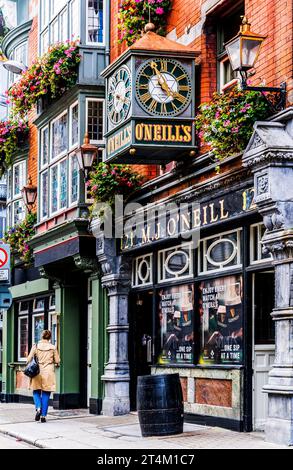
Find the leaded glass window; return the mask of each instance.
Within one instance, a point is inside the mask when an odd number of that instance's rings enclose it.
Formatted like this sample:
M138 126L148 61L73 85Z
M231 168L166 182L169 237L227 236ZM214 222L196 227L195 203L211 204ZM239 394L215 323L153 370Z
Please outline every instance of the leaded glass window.
M52 124L52 158L55 158L64 153L67 149L67 133L68 123L67 112L54 121Z
M60 163L60 208L65 208L67 205L67 161L65 160Z
M53 213L57 211L58 209L58 167L57 165L51 168L51 212Z

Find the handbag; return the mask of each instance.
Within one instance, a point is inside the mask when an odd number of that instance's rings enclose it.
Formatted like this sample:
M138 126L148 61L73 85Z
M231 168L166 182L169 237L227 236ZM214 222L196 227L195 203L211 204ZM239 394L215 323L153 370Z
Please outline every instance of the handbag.
M30 378L34 378L36 376L40 373L39 363L36 354L35 354L31 360L26 366L24 370L24 374Z

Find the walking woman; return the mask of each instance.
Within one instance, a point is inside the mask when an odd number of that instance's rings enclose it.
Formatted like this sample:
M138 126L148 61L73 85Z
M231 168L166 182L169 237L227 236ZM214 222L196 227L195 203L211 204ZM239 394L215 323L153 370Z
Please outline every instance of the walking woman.
M32 346L29 356L27 358L27 364L36 355L38 359L40 369L40 373L30 380L30 387L33 391L33 395L36 411L35 420L45 423L48 409L50 394L56 390L55 366L59 368L60 362L60 358L56 346L50 343L51 337L51 332L48 330L44 330L42 334L42 340Z

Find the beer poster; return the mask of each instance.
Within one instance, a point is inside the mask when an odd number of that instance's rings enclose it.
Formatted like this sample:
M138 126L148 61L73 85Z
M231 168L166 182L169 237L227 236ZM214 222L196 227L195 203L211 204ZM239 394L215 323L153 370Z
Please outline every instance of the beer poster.
M180 286L164 288L159 291L159 307L160 329L160 353L158 361L159 364L192 364L194 359L193 355L194 337L193 329L194 313L193 304L194 306L194 290L193 285L184 285Z
M243 359L243 316L242 311L243 293L243 284L241 275L236 275L204 281L200 284L199 303L201 331L201 349L200 364L241 364Z

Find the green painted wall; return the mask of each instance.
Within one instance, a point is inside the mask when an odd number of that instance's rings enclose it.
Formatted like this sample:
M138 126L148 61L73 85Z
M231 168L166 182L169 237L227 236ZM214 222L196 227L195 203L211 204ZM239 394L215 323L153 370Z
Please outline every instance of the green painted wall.
M9 394L14 393L14 376L15 378L14 369L7 364L14 362L14 307L12 306L9 310L4 313L3 318L3 353L2 376L2 393Z

